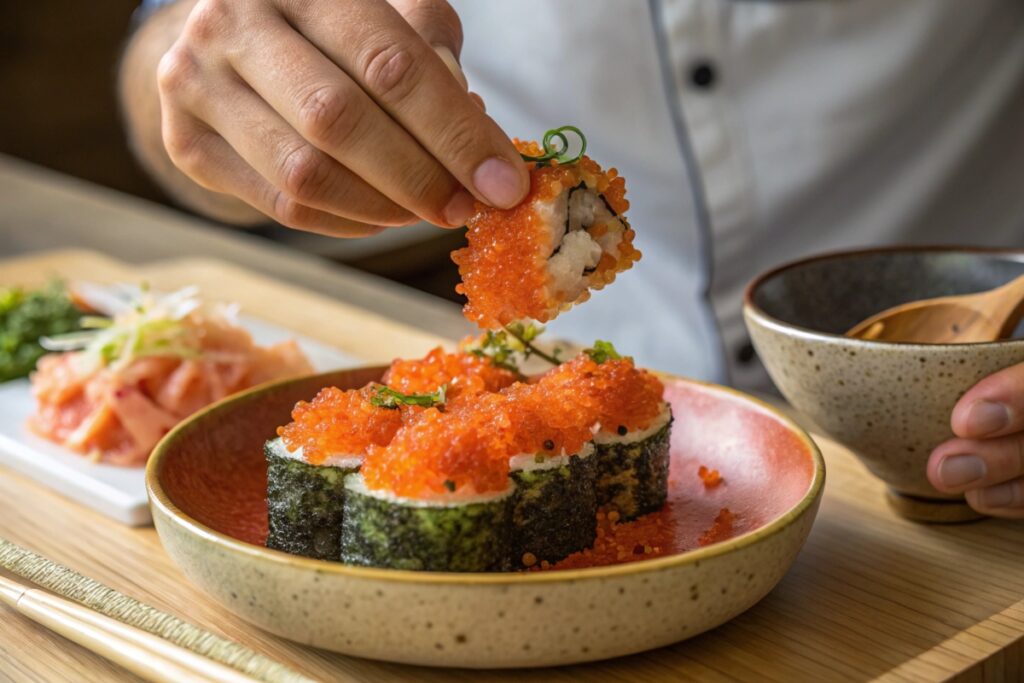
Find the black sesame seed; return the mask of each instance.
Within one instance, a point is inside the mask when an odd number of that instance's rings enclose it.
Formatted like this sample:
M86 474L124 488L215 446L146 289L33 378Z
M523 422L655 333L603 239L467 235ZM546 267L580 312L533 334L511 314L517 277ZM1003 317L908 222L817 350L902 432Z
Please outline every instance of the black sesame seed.
M547 450L553 450L555 446L554 441L549 439L549 440L544 441L543 445L546 451Z
M628 430L624 425L620 425L617 429L617 433L621 436L625 436L628 432Z

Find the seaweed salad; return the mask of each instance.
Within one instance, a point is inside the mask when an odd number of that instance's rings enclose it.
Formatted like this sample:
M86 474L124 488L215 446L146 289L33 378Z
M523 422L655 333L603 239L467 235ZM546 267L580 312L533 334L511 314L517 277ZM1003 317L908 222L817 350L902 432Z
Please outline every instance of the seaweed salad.
M43 288L32 290L16 287L0 288L0 382L25 377L34 369L39 358L47 352L39 344L40 338L74 331L78 329L82 313L71 299L63 283L55 281Z

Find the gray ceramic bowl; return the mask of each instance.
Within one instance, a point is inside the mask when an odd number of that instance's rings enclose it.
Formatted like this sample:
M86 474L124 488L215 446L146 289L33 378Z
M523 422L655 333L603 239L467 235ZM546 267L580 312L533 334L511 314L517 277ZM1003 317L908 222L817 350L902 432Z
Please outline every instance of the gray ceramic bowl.
M790 403L828 435L847 446L900 497L928 501L951 498L935 490L927 481L925 468L930 451L951 436L950 414L958 398L979 380L1000 369L1024 361L1024 339L972 344L904 344L862 341L843 337L843 333L861 320L894 305L925 298L976 292L999 286L1024 272L1024 252L957 248L903 247L827 254L794 262L760 275L747 288L743 314L754 345L775 384Z

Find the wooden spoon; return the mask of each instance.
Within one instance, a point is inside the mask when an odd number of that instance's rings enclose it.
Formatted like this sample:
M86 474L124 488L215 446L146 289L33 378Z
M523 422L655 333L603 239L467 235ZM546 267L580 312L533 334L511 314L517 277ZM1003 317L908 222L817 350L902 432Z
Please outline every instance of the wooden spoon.
M967 295L941 297L916 301L896 306L868 318L849 330L845 336L878 341L928 343L964 343L992 341L1006 337L1014 331L1024 314L1024 274L1007 284L988 291Z

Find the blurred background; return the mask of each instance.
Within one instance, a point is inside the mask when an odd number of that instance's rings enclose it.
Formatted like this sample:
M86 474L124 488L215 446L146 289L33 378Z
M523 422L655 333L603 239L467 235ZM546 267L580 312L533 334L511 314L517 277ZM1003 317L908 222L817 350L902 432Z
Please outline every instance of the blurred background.
M117 62L139 0L107 0L91 4L84 12L80 0L53 0L30 2L9 0L0 4L0 143L0 152L158 203L174 205L138 165L125 142L115 92ZM276 241L458 301L454 288L459 276L447 254L462 243L461 231L446 231L425 225L388 231L372 239L340 240L295 232L272 226L247 231L262 238ZM239 229L222 225L223 231Z

